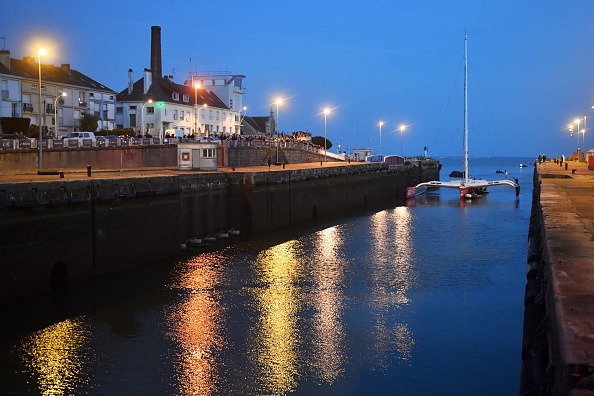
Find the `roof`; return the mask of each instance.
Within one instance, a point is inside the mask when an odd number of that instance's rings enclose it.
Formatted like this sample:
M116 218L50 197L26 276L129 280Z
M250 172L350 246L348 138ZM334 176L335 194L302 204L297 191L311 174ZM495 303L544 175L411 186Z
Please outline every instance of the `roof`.
M113 90L91 78L65 64L60 67L42 63L42 80L45 82L50 82L63 85L82 87L94 90L100 90L114 92ZM10 68L0 62L0 74L10 75L27 79L39 79L39 66L34 57L26 57L23 59L10 58Z
M245 116L244 121L250 125L254 130L264 133L266 133L266 123L268 123L270 119L270 116L259 116L255 117Z
M204 89L197 89L197 93L193 87L179 84L173 82L167 78L153 76L151 85L147 93L144 95L144 77L135 82L131 93L129 93L127 88L118 93L116 97L117 102L144 102L151 99L155 102L175 103L185 105L194 106L197 98L197 103L200 107L205 104L209 107L228 109L228 107L211 91ZM179 93L179 100L173 100L173 93ZM183 102L183 95L188 95L190 102Z

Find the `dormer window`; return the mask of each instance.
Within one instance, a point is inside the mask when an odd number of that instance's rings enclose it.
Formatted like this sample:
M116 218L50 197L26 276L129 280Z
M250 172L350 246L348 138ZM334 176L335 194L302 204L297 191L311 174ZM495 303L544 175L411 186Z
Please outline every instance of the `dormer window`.
M179 101L179 93L172 93L172 96L173 100L178 101Z
M188 103L189 101L189 96L184 94L183 97L183 102Z

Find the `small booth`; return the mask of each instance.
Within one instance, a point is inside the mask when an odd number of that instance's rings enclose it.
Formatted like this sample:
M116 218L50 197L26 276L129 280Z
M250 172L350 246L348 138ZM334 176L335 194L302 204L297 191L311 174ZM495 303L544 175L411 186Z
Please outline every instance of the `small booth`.
M195 142L191 143L177 143L178 159L178 170L196 170L215 171L218 169L217 164L217 151L218 143L204 143Z

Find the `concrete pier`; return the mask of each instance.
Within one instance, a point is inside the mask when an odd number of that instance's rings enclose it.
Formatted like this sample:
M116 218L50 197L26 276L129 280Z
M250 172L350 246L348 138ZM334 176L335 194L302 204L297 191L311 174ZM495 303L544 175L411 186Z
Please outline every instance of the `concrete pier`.
M305 223L404 204L406 187L439 177L439 162L432 160L414 160L408 165L393 167L383 163L353 163L323 162L221 169L211 172L181 171L174 168L158 168L115 170L94 168L62 169L58 172L40 175L35 171L1 172L0 177L0 304L64 286L81 282L138 265L179 256L182 242L194 237L201 238L234 228L245 234L263 235L268 232Z
M525 310L522 379L520 389L520 395L594 395L594 171L590 171L585 163L571 162L564 164L550 160L537 166L535 176L535 192L533 202L533 213L529 235L527 279Z

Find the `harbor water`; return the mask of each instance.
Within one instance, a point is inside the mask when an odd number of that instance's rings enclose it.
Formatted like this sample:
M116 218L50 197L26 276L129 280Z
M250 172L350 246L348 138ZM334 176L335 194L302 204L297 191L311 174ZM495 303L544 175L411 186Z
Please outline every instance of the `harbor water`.
M507 178L517 177L522 188L518 199L511 187L494 187L484 198L460 202L457 190L431 192L404 205L265 235L241 236L208 251L186 250L179 259L151 264L59 292L0 307L0 394L181 395L267 395L288 394L311 395L517 395L519 388L527 240L532 194L533 158L470 158L471 178L500 179L507 175L494 172L508 170ZM442 181L453 170L461 170L462 158L440 158Z

